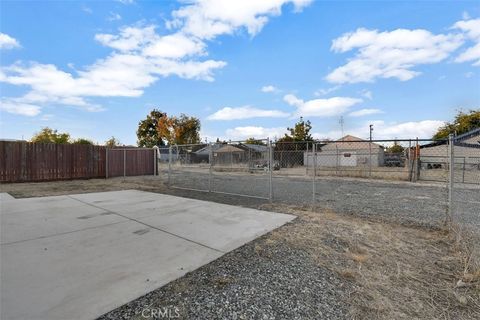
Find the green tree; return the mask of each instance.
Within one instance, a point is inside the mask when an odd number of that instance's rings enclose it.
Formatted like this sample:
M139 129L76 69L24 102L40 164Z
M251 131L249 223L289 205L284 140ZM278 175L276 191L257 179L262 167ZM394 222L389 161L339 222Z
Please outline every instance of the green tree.
M139 122L137 133L138 143L137 141L138 146L142 147L146 147L150 148L154 146L164 146L165 143L159 133L158 126L160 121L166 118L167 114L157 109L155 109L150 112L145 119Z
M186 114L181 114L179 118L174 117L173 126L175 134L175 144L195 144L200 143L200 136L199 132L201 127L200 121L198 118L191 116L191 117L184 115Z
M105 142L105 146L111 148L121 145L120 141L113 136L111 138L106 141Z
M48 127L44 127L31 138L31 142L42 143L66 144L70 143L70 134L68 133L60 133L56 130L52 129Z
M200 142L199 130L200 132L200 119L193 117L189 117L182 113L180 117L169 117L166 115L160 119L159 119L157 128L158 132L158 136L167 144L194 144Z
M454 118L453 122L449 122L444 125L438 129L433 138L435 140L447 138L449 134L454 134L459 135L480 127L480 110L471 110L467 112L464 112L460 110Z
M245 142L245 144L264 145L266 145L266 144L263 140L255 139L253 136L252 138L248 138Z
M83 138L79 138L75 140L71 143L76 144L81 144L90 145L94 145L94 144L91 140Z
M403 147L396 141L393 142L395 143L391 146L387 148L387 152L392 153L403 153L404 151L404 147Z
M305 121L301 116L299 120L299 121L295 124L293 128L287 128L287 130L291 133L289 134L285 134L285 136L284 137L279 139L279 141L283 142L304 141L313 141L313 137L311 136L310 132L312 128L311 123L309 120Z

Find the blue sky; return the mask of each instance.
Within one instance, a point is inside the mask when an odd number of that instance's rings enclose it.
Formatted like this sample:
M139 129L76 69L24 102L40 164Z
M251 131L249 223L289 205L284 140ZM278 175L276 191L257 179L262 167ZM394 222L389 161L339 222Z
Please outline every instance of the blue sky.
M137 123L155 106L173 116L182 113L199 117L202 124L202 139L233 139L278 137L301 116L311 121L315 138L341 138L339 119L343 116L345 133L368 137L368 124L374 123L374 138L402 138L429 137L445 121L451 120L458 109L478 109L480 105L480 7L479 1L310 1L306 0L224 1L124 1L1 1L0 43L1 138L28 139L37 131L46 126L102 143L112 135L125 144L135 144Z

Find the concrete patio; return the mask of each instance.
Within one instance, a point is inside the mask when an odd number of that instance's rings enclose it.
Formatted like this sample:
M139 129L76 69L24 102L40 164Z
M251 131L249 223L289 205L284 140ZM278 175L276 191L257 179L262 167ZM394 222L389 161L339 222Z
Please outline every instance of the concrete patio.
M154 193L131 190L23 199L15 199L7 194L1 194L1 273L1 319L93 319L214 260L226 253L292 220L294 216Z

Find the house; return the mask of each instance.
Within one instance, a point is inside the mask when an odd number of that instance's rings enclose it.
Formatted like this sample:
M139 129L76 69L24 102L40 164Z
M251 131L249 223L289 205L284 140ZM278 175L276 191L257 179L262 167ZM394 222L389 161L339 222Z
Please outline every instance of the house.
M195 156L196 162L209 162L210 152L213 158L213 164L222 166L227 165L246 164L253 165L253 162L257 161L268 160L268 147L264 145L248 144L241 144L243 143L236 144L217 143L209 145L194 152Z
M454 138L454 147L453 151L455 160L455 165L465 167L465 169L474 168L480 168L480 128L476 128L466 133L459 135ZM427 169L438 168L445 168L447 163L449 162L449 153L448 140L444 139L435 142L420 146L420 160L422 167Z
M350 135L348 135L340 139L322 146L321 147L317 146L316 159L316 166L333 167L358 167L369 166L376 167L384 165L384 157L385 159L384 147L376 143ZM304 163L308 166L313 165L314 152L308 151L304 153Z

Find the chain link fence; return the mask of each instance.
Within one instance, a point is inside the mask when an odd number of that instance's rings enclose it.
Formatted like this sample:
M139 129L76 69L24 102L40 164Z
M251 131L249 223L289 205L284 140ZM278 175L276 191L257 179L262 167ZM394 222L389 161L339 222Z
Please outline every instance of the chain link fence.
M463 140L459 137L441 140L422 139L364 140L348 136L341 140L333 141L282 141L272 142L267 139L260 140L254 145L243 141L162 147L158 149L158 171L169 187L216 193L228 194L263 199L273 202L305 206L314 209L330 209L336 212L365 216L436 227L455 225L460 234L480 234L480 148L478 143Z

